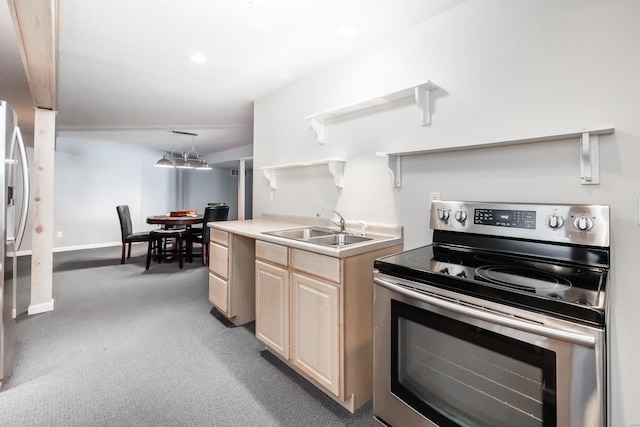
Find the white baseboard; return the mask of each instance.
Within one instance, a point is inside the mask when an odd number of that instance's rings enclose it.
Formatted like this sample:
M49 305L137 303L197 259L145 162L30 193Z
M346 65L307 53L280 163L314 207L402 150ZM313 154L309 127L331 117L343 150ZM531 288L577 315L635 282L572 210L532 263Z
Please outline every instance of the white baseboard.
M123 244L120 242L106 242L108 243L93 244L62 247L54 248L53 251L54 253L59 252L73 251L77 250L94 249L100 248L117 246L121 246Z
M92 244L84 245L70 246L53 248L53 253L60 252L73 251L77 250L94 249L103 248L108 247L121 246L122 242L108 242L104 243ZM27 256L32 254L32 250L26 250L22 251L18 251L16 256ZM147 242L141 242L146 243Z
M53 311L54 309L54 300L53 298L50 302L33 305L29 305L27 314L30 315L38 314L46 312Z

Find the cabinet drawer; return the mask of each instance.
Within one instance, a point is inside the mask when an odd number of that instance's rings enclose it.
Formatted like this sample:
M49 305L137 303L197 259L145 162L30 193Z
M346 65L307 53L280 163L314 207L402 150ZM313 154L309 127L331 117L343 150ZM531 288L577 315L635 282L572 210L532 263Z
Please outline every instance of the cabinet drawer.
M294 269L312 274L319 277L338 283L341 283L341 264L340 259L327 256L298 249L292 249L292 264Z
M225 279L229 278L228 271L229 273L228 262L229 248L212 242L209 246L210 246L210 255L209 262L210 270L214 272L218 275Z
M225 231L214 228L210 228L210 241L213 242L219 243L220 245L227 246L229 245L228 240L229 242L229 233Z
M288 266L288 247L258 240L256 242L256 257L270 262L284 266Z
M209 274L209 301L219 309L222 313L228 314L228 282L210 273Z

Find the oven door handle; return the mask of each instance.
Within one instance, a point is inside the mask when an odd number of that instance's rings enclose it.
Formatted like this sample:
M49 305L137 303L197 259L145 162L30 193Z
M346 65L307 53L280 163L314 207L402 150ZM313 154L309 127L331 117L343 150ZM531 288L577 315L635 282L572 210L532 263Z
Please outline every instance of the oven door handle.
M417 292L411 290L382 279L378 277L374 277L374 283L391 291L412 299L456 313L489 322L531 333L587 347L595 347L595 337L586 335L559 330L509 317L503 316L489 312L482 311L474 308L444 300Z

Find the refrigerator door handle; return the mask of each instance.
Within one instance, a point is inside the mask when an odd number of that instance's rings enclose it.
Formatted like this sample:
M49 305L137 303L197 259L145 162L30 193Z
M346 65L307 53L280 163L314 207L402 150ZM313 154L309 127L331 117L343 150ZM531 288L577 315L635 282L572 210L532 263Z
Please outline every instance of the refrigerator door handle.
M30 199L30 182L27 157L24 142L19 127L15 126L15 133L18 143L19 154L21 163L23 186L22 209L17 232L15 238L14 251L17 253L21 245L26 226Z

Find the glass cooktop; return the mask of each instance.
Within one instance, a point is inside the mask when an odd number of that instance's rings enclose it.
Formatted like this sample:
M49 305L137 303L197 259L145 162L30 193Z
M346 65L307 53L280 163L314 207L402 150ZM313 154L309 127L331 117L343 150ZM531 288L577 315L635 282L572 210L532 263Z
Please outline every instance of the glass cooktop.
M433 244L375 260L374 267L384 274L425 283L429 285L518 307L542 312L560 317L604 325L604 291L608 269L595 266L588 266L538 257L522 256L437 244Z

